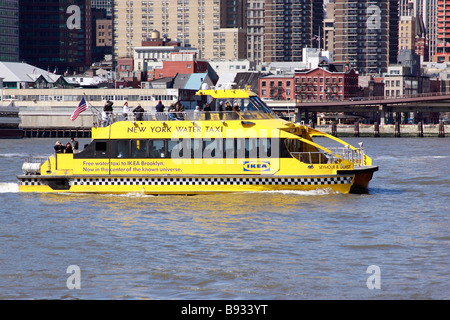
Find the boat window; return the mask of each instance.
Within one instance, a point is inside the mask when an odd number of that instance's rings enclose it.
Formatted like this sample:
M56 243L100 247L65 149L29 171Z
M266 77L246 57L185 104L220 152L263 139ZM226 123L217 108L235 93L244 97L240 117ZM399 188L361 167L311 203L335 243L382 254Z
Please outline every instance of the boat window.
M196 139L176 139L172 140L164 139L139 139L133 140L123 139L107 141L96 141L81 152L74 155L74 158L109 158L109 153L108 146L111 145L111 150L110 154L111 158L190 158L194 159L209 158L225 158L229 159L244 158L268 158L279 157L281 158L292 157L292 153L310 152L318 150L312 150L296 139L285 139L281 140L263 137L264 138L230 138L224 139L220 138Z
M327 163L328 159L327 155L325 154L314 146L296 139L286 139L285 144L286 150L295 158L305 163L315 164L316 163Z
M147 156L147 140L132 140L131 147L132 158L146 158Z
M223 141L224 146L223 147L224 151L225 149L225 154L224 156L229 159L236 158L236 151L235 153L236 148L235 143L235 139L229 138L228 138Z
M117 143L117 158L128 158L129 156L129 140L118 140Z
M150 140L149 143L149 158L164 158L165 156L166 151L165 150L165 140L159 139L155 140Z
M105 155L107 151L107 142L105 141L97 141L95 144L95 155Z
M290 142L287 142L287 140L294 140L292 139L282 139L282 141L280 143L280 158L291 158L292 156L290 152L287 147Z
M250 98L250 99L253 105L255 105L257 109L258 110L262 112L268 113L272 113L272 111L266 106L264 102L259 99L259 97L254 96Z
M254 138L245 138L245 158L257 158L258 156L258 140L260 139Z
M167 157L172 158L181 158L180 152L182 149L182 141L178 140L169 140L168 143L167 154L168 152Z
M106 140L94 140L79 152L73 154L73 158L76 159L82 159L103 158L107 158L109 157L109 153L108 148L109 142Z
M235 140L234 146L235 144L235 154L237 158L244 158L246 157L245 140L246 139L238 138Z
M272 157L272 143L271 138L260 138L259 141L259 158L263 158Z
M210 140L204 140L204 143L203 158L213 158L217 157L218 158L223 158L224 156L224 139L213 138Z
M188 140L189 143L190 141L191 157L192 158L196 159L200 159L204 156L202 156L203 150L203 140L199 139L194 139L189 141L189 139Z
M291 153L294 152L302 152L302 143L300 140L294 139L286 139L285 142L287 148Z

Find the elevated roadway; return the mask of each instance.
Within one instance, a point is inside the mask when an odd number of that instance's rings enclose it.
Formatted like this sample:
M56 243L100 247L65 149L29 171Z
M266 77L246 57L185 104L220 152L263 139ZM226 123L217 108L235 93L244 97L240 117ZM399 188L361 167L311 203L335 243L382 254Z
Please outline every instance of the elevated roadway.
M450 112L450 94L432 93L422 94L409 96L395 97L369 97L355 98L348 100L338 101L334 100L302 101L297 102L293 101L264 101L272 110L276 111L315 112L356 112L360 113L383 112Z

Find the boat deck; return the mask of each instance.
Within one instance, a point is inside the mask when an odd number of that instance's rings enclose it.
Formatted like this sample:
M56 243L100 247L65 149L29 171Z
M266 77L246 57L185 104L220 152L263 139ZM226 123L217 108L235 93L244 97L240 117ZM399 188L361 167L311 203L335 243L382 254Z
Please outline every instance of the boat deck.
M110 123L114 123L120 121L213 121L236 120L246 121L253 120L281 119L276 114L259 111L201 111L197 112L190 110L189 111L177 112L144 112L140 118L137 114L132 113L125 115L121 112L114 112L109 115ZM94 121L99 126L105 126L107 123L107 119L100 114L94 114Z

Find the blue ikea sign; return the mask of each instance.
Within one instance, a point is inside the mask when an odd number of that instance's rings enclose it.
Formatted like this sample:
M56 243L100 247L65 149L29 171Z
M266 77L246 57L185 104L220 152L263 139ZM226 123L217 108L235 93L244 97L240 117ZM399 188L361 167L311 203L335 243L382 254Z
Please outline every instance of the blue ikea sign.
M270 162L268 161L245 161L243 165L243 170L246 171L259 171L257 172L264 171L269 171L270 169Z

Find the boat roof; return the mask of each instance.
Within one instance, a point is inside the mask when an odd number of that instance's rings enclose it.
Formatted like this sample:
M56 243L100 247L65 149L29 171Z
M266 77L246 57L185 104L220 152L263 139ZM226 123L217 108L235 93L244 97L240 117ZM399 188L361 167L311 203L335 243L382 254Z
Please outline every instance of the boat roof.
M215 99L232 99L249 98L257 95L253 92L248 89L210 89L206 90L201 90L197 91L196 95L201 95L199 96L205 95L210 96Z

